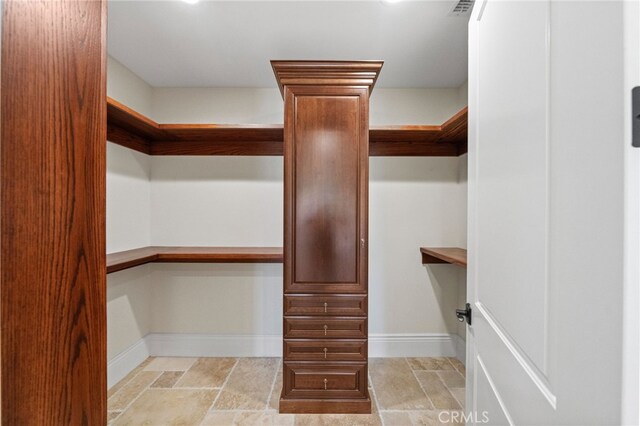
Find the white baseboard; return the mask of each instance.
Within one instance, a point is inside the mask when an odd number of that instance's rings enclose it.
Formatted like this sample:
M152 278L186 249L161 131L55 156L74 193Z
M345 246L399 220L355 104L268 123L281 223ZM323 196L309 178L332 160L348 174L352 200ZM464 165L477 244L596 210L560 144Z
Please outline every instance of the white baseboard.
M134 344L114 357L112 360L108 362L107 370L108 376L108 388L110 388L117 383L150 356L149 349L147 345L146 338L142 338Z
M456 343L456 358L466 365L466 342L461 336L457 335L453 335Z
M428 333L426 334L369 334L369 357L435 357L444 356L451 357L456 356L456 350L455 335L451 334Z
M230 356L235 357L282 357L282 335L228 335L169 333L150 333L114 358L108 365L108 383L110 388L149 356L208 357ZM457 334L424 333L426 334L369 334L369 357L456 357L464 363L465 353L465 343Z

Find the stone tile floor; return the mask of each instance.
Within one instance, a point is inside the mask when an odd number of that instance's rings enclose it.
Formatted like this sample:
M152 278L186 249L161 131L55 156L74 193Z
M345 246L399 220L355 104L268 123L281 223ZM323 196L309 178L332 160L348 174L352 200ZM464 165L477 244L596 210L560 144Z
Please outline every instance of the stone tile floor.
M377 425L391 426L448 424L452 412L463 410L465 393L464 365L454 358L373 358L369 360L370 392L372 399L372 415L306 414L278 414L278 402L282 384L281 362L279 358L181 358L155 357L145 361L109 391L108 408L108 425L149 425L153 426L178 425Z

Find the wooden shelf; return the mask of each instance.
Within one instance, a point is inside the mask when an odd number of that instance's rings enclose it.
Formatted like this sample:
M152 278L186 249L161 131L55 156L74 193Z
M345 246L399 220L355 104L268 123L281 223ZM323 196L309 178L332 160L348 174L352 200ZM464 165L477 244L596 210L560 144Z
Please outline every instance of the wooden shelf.
M262 125L245 124L241 125L193 124L159 124L118 102L108 97L107 102L107 140L149 155L255 155L278 156L283 154L283 128L282 124ZM369 135L370 156L457 156L467 152L467 109L466 107L442 125L375 126L370 128Z
M107 274L152 262L177 263L283 263L283 250L279 247L171 247L151 246L120 252L113 253L107 255Z
M445 263L454 264L466 268L467 264L467 250L460 248L423 247L419 248L422 254L422 264L438 264Z

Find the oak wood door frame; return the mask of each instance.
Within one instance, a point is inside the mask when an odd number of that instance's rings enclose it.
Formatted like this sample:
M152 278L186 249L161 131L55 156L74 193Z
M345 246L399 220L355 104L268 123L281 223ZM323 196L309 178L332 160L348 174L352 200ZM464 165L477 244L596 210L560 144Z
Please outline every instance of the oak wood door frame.
M0 306L1 422L6 425L83 424L106 424L106 280L105 267L106 95L106 0L78 1L3 1L0 102Z

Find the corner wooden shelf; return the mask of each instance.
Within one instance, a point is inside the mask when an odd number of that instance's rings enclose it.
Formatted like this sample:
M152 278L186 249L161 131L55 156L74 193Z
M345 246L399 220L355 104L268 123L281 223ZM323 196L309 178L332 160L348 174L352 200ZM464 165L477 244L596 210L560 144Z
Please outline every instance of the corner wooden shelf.
M107 255L107 274L119 271L152 262L175 263L283 263L283 250L279 247L175 247L152 246L113 253Z
M422 264L436 264L447 263L457 265L466 268L467 264L467 250L460 248L425 247L421 247L420 250L422 254Z
M200 124L159 124L111 98L107 98L107 140L149 155L252 155L275 156L283 155L283 124L264 125L244 124L240 125ZM370 128L369 135L370 156L458 156L467 152L467 108L465 107L442 125L422 125L374 126Z

